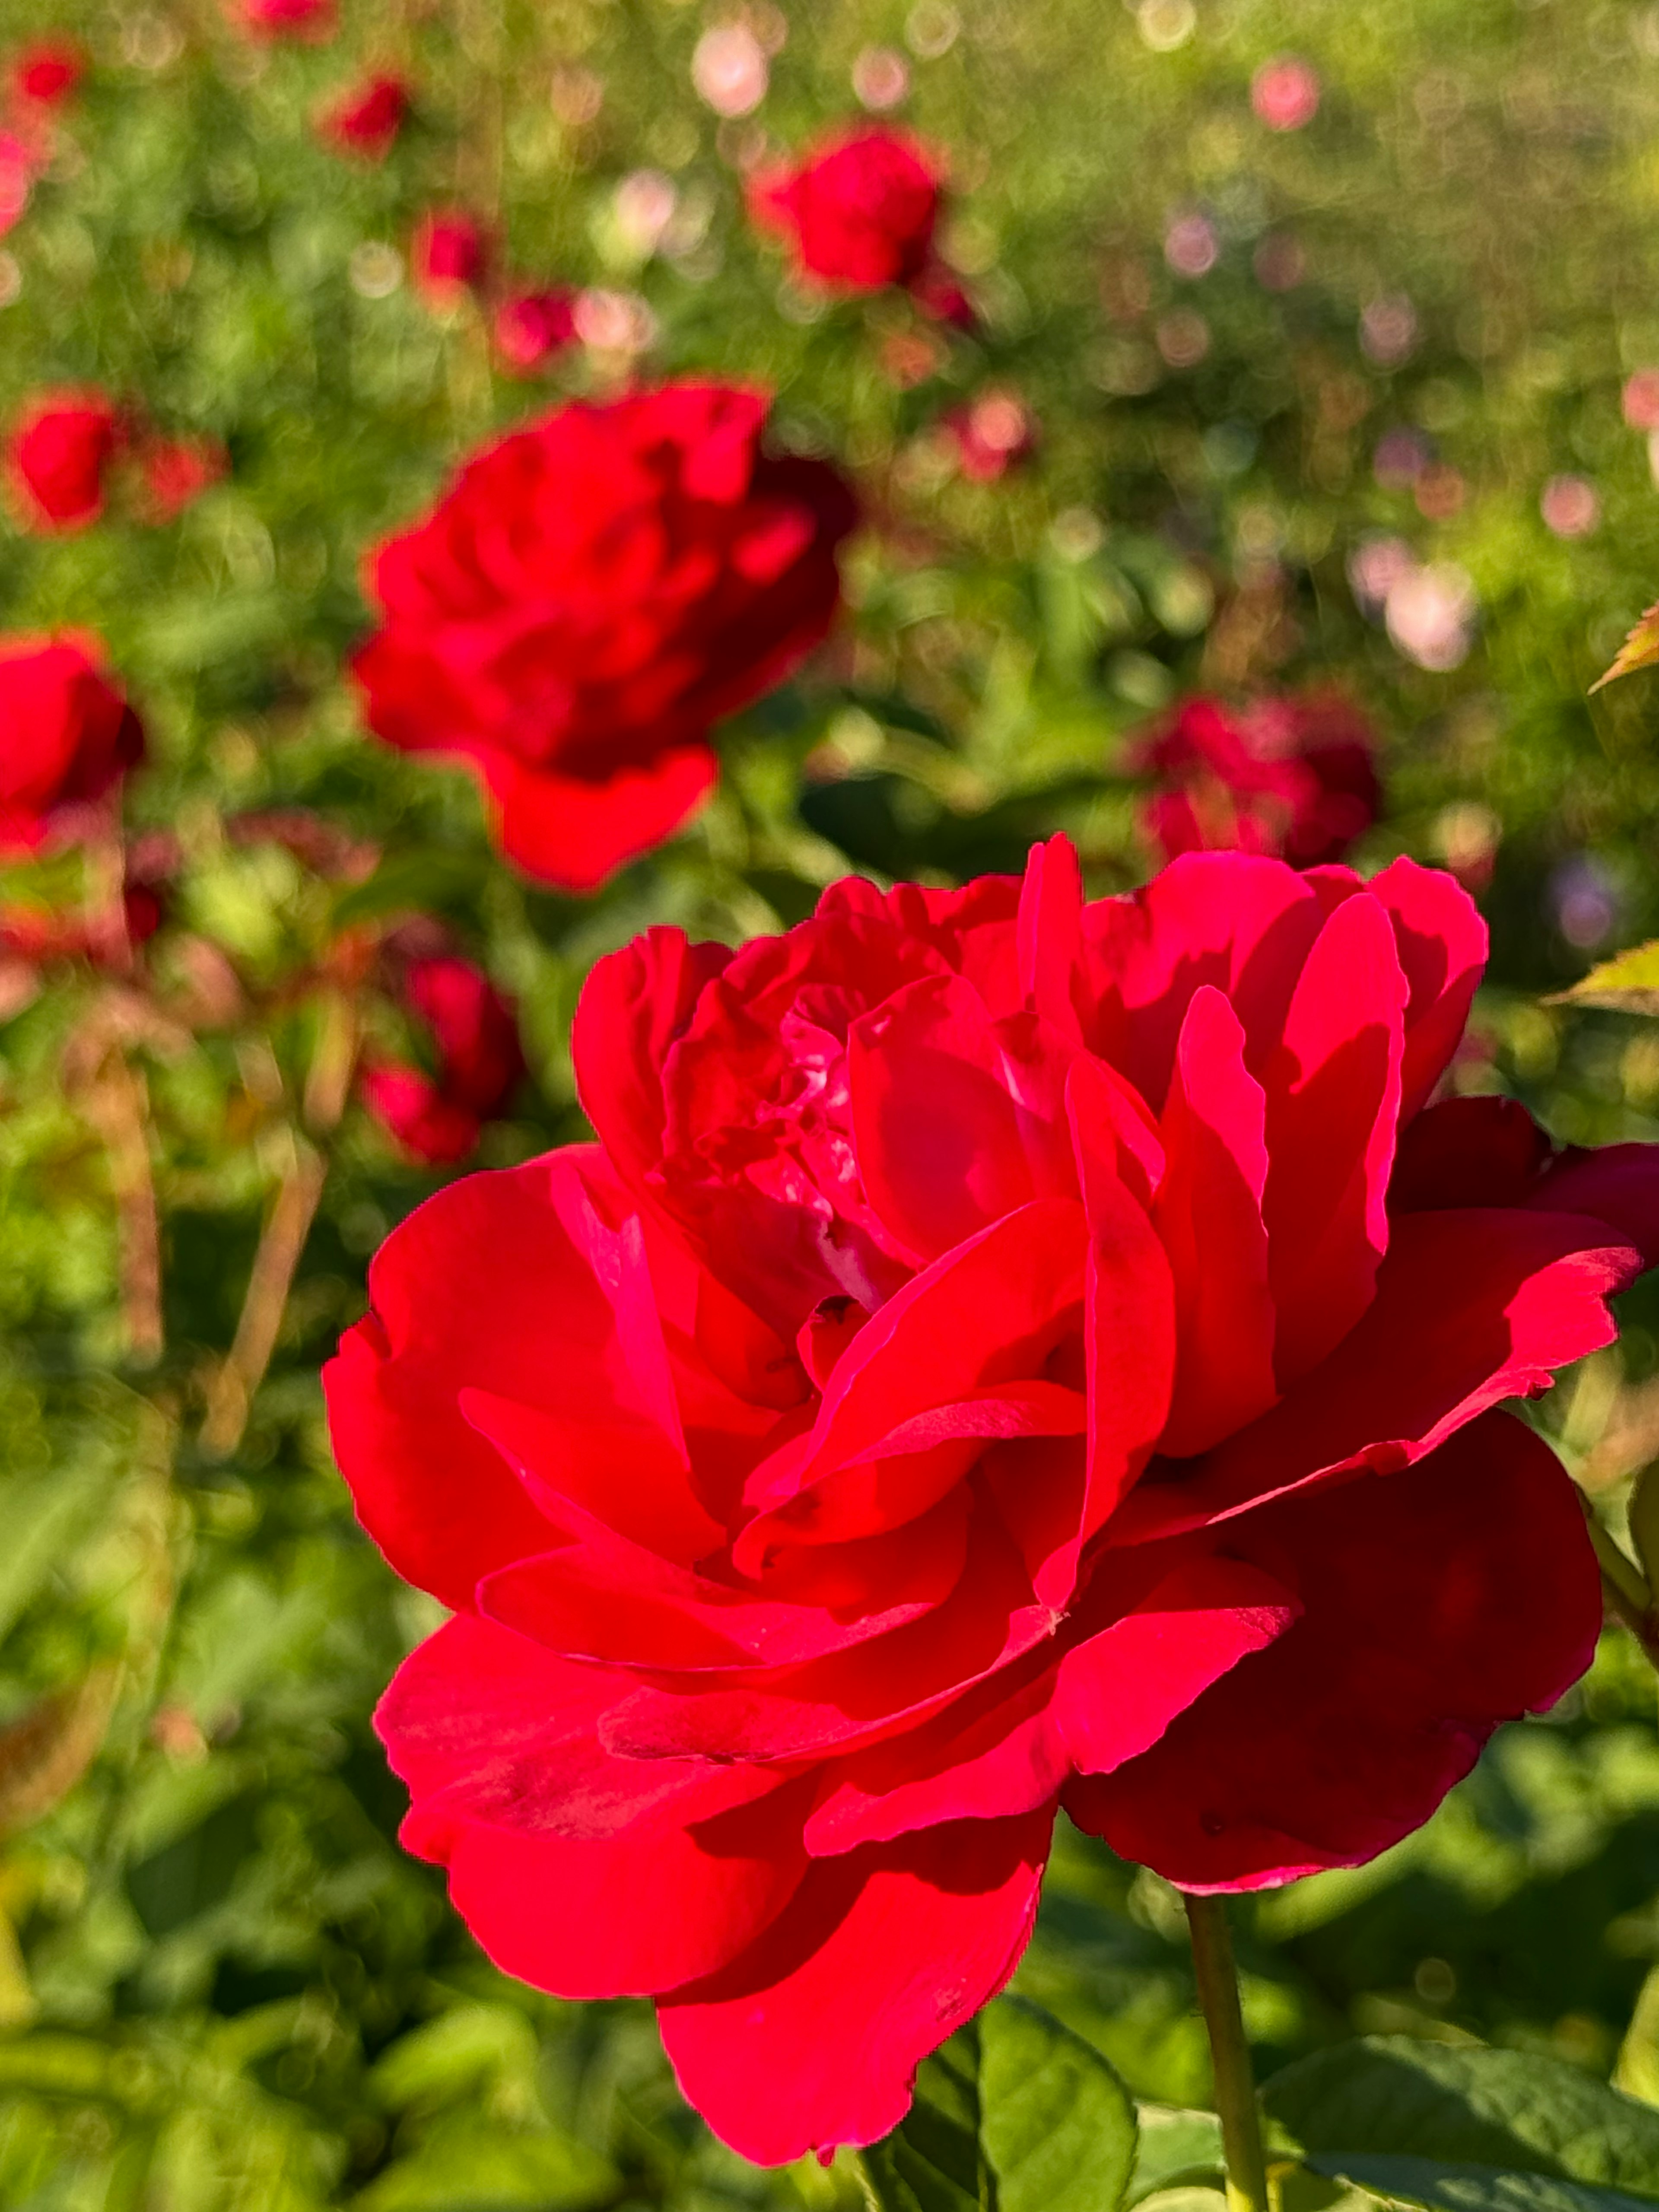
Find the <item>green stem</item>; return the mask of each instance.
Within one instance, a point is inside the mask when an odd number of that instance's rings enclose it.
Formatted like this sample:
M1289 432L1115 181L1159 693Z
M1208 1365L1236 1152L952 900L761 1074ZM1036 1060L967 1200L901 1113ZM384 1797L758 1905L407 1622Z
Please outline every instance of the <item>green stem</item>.
M1197 1989L1212 2051L1216 2106L1221 2123L1226 2170L1229 2212L1269 2212L1269 2198L1249 2049L1244 2033L1231 1936L1224 1902L1219 1897L1188 1894L1183 1898L1189 1923Z

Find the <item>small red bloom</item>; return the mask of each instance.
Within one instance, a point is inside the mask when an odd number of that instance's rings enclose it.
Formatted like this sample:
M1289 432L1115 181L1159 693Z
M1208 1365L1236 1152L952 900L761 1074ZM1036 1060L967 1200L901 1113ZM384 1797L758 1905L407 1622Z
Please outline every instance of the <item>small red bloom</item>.
M31 403L12 434L8 458L15 481L21 486L28 518L36 528L72 530L93 523L104 510L104 476L118 445L118 416L112 401L102 391L91 389L43 396Z
M0 640L0 851L14 854L37 849L54 831L70 825L71 810L89 806L105 798L125 772L143 760L145 739L138 718L106 672L94 641L65 635L56 638L17 637Z
M787 239L799 273L845 290L860 293L915 283L932 267L933 237L940 204L940 180L936 165L921 143L891 125L859 125L821 143L794 167L763 168L750 179L748 204L756 223Z
M839 600L836 550L855 520L851 492L826 464L764 453L765 397L736 386L684 383L562 408L477 455L422 523L379 549L370 575L385 620L354 664L370 728L395 746L465 759L487 787L505 854L532 876L568 890L587 890L675 830L708 790L717 770L709 730L787 677L829 629Z
M79 43L68 36L49 35L27 44L15 55L9 73L14 98L33 107L53 108L69 99L77 88L86 72L86 55Z
M1014 465L1034 452L1037 440L1035 422L1024 403L1014 393L995 389L948 413L944 423L955 447L958 469L970 481L987 483L997 481Z
M335 0L226 0L233 22L248 35L261 40L292 38L308 43L324 43L332 36L337 26Z
M556 287L538 290L511 291L498 307L492 328L497 357L508 372L523 376L534 375L574 339L576 294L568 289Z
M147 518L160 524L173 520L204 491L224 478L228 470L228 456L221 442L207 437L190 436L177 439L153 438L141 447L137 458L144 489Z
M1377 817L1382 800L1370 727L1353 703L1334 690L1294 696L1263 697L1237 711L1205 696L1189 698L1173 711L1139 750L1140 764L1158 779L1158 787L1146 804L1146 830L1167 858L1196 850L1230 850L1281 856L1304 867L1340 859Z
M30 148L14 132L0 129L0 238L3 238L15 226L27 209L33 189L35 165Z
M574 1026L577 1087L597 1141L451 1185L393 1231L370 1272L371 1307L325 1376L334 1444L363 1522L397 1569L453 1611L393 1680L377 1724L411 1796L405 1845L447 1868L454 1904L498 1965L567 1998L650 1994L682 2088L726 2142L763 2164L880 2137L904 2114L917 2063L1006 1981L1029 1937L1055 1809L1187 1889L1249 1889L1371 1857L1425 1820L1502 1719L1553 1704L1589 1660L1601 1618L1598 1577L1571 1481L1542 1438L1499 1408L1613 1338L1607 1299L1659 1255L1659 1146L1557 1152L1519 1105L1489 1097L1428 1103L1456 1048L1487 949L1477 912L1450 878L1401 860L1371 878L1230 853L1187 855L1134 896L1085 902L1074 852L1060 838L1033 849L1025 874L949 890L840 882L798 928L732 949L657 928L592 969Z
M502 1114L526 1071L514 1008L474 964L454 955L439 955L410 960L402 978L403 1001L428 1038L438 1066L435 1077L404 1062L371 1063L361 1082L364 1101L407 1152L430 1164L450 1164L466 1157L475 1148L484 1122Z
M483 283L488 270L489 253L487 234L477 219L459 210L434 210L424 215L416 225L410 245L410 270L416 289L428 307L441 310L453 307Z
M319 112L318 131L324 143L340 153L376 161L384 161L396 140L409 112L410 89L403 79L390 74L376 74L349 88Z

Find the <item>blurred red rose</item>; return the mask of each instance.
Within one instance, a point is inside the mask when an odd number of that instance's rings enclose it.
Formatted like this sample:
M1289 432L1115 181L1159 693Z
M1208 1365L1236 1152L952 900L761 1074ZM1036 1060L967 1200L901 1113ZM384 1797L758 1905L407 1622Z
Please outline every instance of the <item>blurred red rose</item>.
M1281 856L1303 867L1340 860L1378 817L1382 801L1372 730L1363 714L1340 692L1323 690L1296 696L1263 697L1237 711L1204 696L1188 699L1173 710L1139 749L1139 763L1159 781L1144 810L1146 830L1166 859L1195 850L1231 850Z
M335 0L226 0L233 22L249 35L264 40L290 37L309 43L323 43L332 36L337 26Z
M489 254L488 237L482 225L471 216L459 210L433 210L422 216L416 227L410 246L410 271L416 291L428 307L443 310L453 307L483 283L488 271Z
M15 225L27 209L33 188L35 164L30 148L14 132L0 129L0 238L3 238Z
M769 166L756 172L748 185L750 214L757 224L787 239L799 273L848 291L864 292L915 283L933 266L933 236L940 204L940 180L936 163L918 141L891 125L859 125L811 149L797 166Z
M143 482L145 519L159 523L172 521L208 489L223 479L228 470L228 455L218 441L199 435L170 439L157 436L144 442L138 450L137 462Z
M533 375L574 339L576 294L568 289L556 287L536 290L512 290L496 309L493 327L494 344L499 361L511 374Z
M350 87L324 108L318 118L318 131L324 143L342 153L378 161L385 159L397 138L409 111L410 90L403 79L390 74L375 74Z
M484 1122L502 1114L526 1071L514 1008L473 963L450 954L410 960L402 978L402 999L428 1038L436 1062L436 1077L405 1062L379 1060L368 1065L361 1085L366 1104L407 1152L430 1164L449 1164L467 1157L476 1146Z
M768 400L750 389L686 383L644 391L607 403L573 403L501 441L470 462L428 517L378 550L370 576L384 622L354 663L371 729L400 749L450 755L468 762L488 790L504 852L530 875L569 890L587 890L678 829L715 780L710 727L785 678L828 629L839 601L836 550L855 520L851 491L826 464L763 451Z
M64 35L46 35L27 44L14 56L9 74L14 99L34 107L52 108L70 98L82 82L87 67L85 52L76 40Z
M36 849L53 830L68 826L73 809L87 807L106 797L124 773L144 757L143 732L137 717L106 673L94 641L68 635L52 638L0 638L0 852L13 854Z
M412 1798L404 1844L447 1868L456 1906L501 1967L566 1997L652 1994L683 2090L729 2144L763 2164L880 2137L903 2115L916 2063L1005 1983L1028 1940L1055 1809L1188 1888L1247 1888L1369 1858L1425 1820L1501 1719L1552 1704L1589 1662L1601 1620L1598 1577L1571 1484L1543 1440L1498 1407L1613 1338L1606 1300L1659 1252L1659 1147L1557 1154L1520 1107L1492 1097L1425 1105L1455 1049L1486 952L1484 926L1450 878L1401 860L1374 879L1231 854L1188 855L1136 895L1085 904L1075 854L1059 838L1034 850L1025 875L947 890L838 883L799 927L731 950L656 928L592 971L573 1034L579 1093L598 1140L449 1187L394 1232L371 1270L371 1307L326 1374L334 1443L364 1523L397 1570L454 1611L392 1683L378 1726Z
M1029 410L1017 394L1001 389L981 392L970 402L947 413L943 425L951 441L960 473L972 482L996 482L1013 465L1030 455L1036 446L1036 428Z
M39 528L70 530L90 525L103 513L105 474L118 447L119 420L114 404L105 392L93 388L41 396L31 402L12 433L8 456L13 477L21 489L27 520Z

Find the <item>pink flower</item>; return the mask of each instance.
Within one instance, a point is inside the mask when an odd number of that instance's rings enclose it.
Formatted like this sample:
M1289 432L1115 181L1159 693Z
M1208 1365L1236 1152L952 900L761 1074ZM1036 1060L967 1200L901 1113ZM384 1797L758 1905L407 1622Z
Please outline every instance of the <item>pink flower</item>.
M532 376L574 341L576 334L575 312L576 295L568 288L553 287L537 290L516 289L510 291L497 307L493 325L493 340L498 360L509 373L522 376Z
M410 88L400 76L377 73L347 88L321 111L318 119L318 132L324 143L343 154L375 161L384 161L396 140L409 112Z
M996 482L1012 465L1036 450L1036 427L1024 403L1012 392L994 390L981 393L967 404L951 410L945 418L945 427L954 444L960 473L972 482Z
M1304 128L1317 114L1322 90L1317 74L1308 63L1294 56L1281 56L1261 66L1251 82L1251 105L1256 116L1267 128L1277 132L1291 132Z

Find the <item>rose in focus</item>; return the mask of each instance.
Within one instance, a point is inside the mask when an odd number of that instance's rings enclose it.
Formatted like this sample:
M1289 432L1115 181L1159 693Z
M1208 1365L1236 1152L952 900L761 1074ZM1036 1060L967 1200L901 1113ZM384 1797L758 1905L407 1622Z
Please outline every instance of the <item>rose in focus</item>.
M382 1057L369 1059L360 1083L364 1103L404 1150L414 1158L433 1164L453 1164L474 1151L485 1122L503 1114L526 1071L514 1010L476 964L451 953L427 953L403 961L398 995L408 1015L422 1034L435 1065L435 1073L410 1062Z
M1139 748L1138 764L1156 780L1143 817L1148 836L1167 860L1191 851L1229 850L1282 857L1302 867L1340 860L1376 818L1382 802L1371 728L1352 702L1336 691L1260 697L1237 711L1206 696L1190 697L1175 708Z
M1189 1889L1248 1888L1370 1858L1425 1820L1500 1720L1553 1704L1587 1663L1601 1620L1597 1575L1571 1486L1542 1440L1498 1407L1612 1339L1607 1301L1659 1251L1659 1148L1557 1153L1520 1106L1491 1097L1429 1103L1458 1042L1486 951L1484 925L1452 879L1401 860L1374 878L1233 854L1185 856L1135 895L1085 903L1074 853L1060 838L1034 850L1025 875L947 890L840 882L797 928L731 950L656 928L592 970L574 1029L578 1089L598 1141L446 1188L393 1233L371 1271L371 1308L326 1375L335 1447L364 1524L395 1567L455 1614L404 1664L378 1716L392 1764L412 1791L406 1845L447 1867L456 1906L500 1966L565 1997L651 1994L682 2088L728 2143L762 2163L881 2137L903 2114L916 2063L1003 1985L1028 1940L1055 1809Z
M0 639L0 853L14 855L38 849L56 831L71 826L74 812L104 799L126 770L140 763L145 743L138 718L105 671L99 653L90 641L67 636Z
M379 550L370 576L384 622L354 663L370 728L392 745L464 760L484 784L504 853L532 878L573 890L586 890L678 828L715 781L711 727L785 678L828 631L840 599L836 551L855 520L851 492L826 464L763 451L767 399L751 390L714 384L682 384L560 409L475 457L427 519Z

